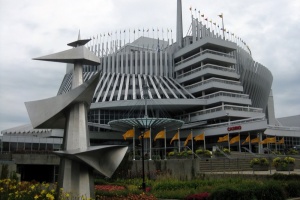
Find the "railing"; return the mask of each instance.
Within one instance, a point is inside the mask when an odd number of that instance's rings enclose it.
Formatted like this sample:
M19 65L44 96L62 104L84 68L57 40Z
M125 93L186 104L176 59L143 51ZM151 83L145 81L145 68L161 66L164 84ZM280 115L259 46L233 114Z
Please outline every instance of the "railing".
M243 149L255 157L257 156L257 155L247 148L246 147L242 147Z
M177 78L181 78L195 73L202 70L210 68L208 69L214 69L222 71L233 72L235 72L235 69L221 66L217 65L210 64L206 64L202 66L191 70L182 74L178 75Z
M227 158L230 159L232 158L228 155L218 147L216 145L216 150L218 151Z
M237 120L233 121L220 123L209 125L202 126L205 128L222 127L221 126L223 127L225 125L242 124L252 122L261 121L265 120L265 116L262 117L254 118L245 119L241 120Z
M192 88L200 86L206 84L213 82L226 83L224 84L236 85L240 86L242 85L241 82L237 81L232 81L223 79L215 78L211 78L197 83L195 83L184 87L187 89L192 89Z
M298 127L292 127L278 126L268 125L268 127L269 129L280 130L297 131L300 131L300 128Z
M200 99L209 99L221 96L231 97L236 98L249 99L249 95L236 93L226 92L221 91L219 92L218 92L207 95L199 97L197 98Z
M188 120L192 117L198 116L200 115L212 113L224 110L239 111L247 112L251 112L262 113L263 111L263 109L259 108L248 107L238 106L229 105L225 105L223 106L219 106L212 108L199 111L194 112L187 114L178 116L178 117L180 120L184 120L188 119ZM232 122L231 124L233 124Z
M194 59L194 58L202 55L207 53L217 55L226 57L231 58L235 58L235 56L233 55L228 54L216 51L210 50L205 50L203 51L202 51L189 57L182 60L176 63L175 62L175 67L190 60Z

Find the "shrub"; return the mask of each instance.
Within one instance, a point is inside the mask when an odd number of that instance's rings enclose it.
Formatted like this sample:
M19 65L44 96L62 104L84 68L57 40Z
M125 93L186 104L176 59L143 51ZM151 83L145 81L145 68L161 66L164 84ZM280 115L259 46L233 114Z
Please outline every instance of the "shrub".
M287 197L291 198L292 197L300 197L300 182L298 181L289 181L285 186L285 192L286 190Z
M206 192L204 192L202 193L189 195L184 199L187 200L208 200L208 198L210 194Z
M273 166L277 167L283 165L283 166L289 164L293 164L295 163L295 159L291 157L286 157L282 158L284 157L279 158L281 157L276 157L275 159L274 157L272 164L273 162Z
M298 155L299 152L295 149L289 149L287 153L289 155Z
M250 162L250 166L253 167L255 165L268 166L269 164L269 162L267 158L253 158Z

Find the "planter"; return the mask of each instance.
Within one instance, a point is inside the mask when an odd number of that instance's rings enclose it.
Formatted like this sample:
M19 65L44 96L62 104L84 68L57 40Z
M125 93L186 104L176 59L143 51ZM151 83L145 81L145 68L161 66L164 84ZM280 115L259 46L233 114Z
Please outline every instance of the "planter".
M267 165L253 165L252 169L254 170L252 171L268 171L269 170L269 166Z
M276 171L294 171L294 166L296 165L292 164L285 164L283 165L279 165L275 167L276 169Z

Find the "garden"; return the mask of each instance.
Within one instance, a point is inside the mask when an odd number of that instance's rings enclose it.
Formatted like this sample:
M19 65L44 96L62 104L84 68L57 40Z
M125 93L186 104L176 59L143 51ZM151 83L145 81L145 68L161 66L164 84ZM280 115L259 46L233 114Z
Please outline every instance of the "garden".
M205 200L232 199L242 199L247 200L258 199L264 199L283 200L289 198L300 197L300 175L292 174L288 175L280 174L275 174L265 177L255 176L252 178L243 178L242 176L234 178L211 178L203 176L202 178L188 181L184 181L172 179L167 176L154 180L146 179L146 189L144 192L141 187L142 183L142 179L135 178L133 179L112 179L100 178L95 180L95 194L96 200L125 200L135 200L142 199L146 200L165 199ZM53 200L59 191L59 199L62 200L76 199L81 200L87 200L86 196L75 197L70 193L65 193L63 189L56 191L56 184L29 182L19 182L14 179L2 179L0 182L0 200L42 200L46 199Z

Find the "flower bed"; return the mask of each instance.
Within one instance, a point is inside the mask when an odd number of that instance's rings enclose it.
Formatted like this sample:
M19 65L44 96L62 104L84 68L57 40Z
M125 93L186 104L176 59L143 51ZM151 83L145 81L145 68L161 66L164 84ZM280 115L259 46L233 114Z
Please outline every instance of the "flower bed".
M273 164L275 167L277 172L278 171L294 171L295 159L291 157L278 157L273 159Z
M250 167L252 167L253 171L267 171L269 168L269 162L267 158L253 158L250 162Z

